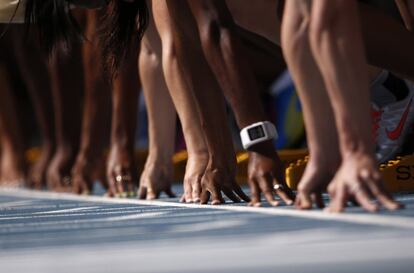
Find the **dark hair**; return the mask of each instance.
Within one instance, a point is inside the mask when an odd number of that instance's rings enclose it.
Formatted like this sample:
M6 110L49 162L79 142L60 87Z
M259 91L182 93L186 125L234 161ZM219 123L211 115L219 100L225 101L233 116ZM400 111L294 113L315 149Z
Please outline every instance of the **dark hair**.
M105 71L113 78L116 74L122 62L128 55L132 46L137 46L144 33L148 23L149 14L145 0L135 0L130 2L119 0L109 0L106 10L101 22L100 32ZM75 39L83 39L82 31L70 11L70 4L68 0L27 0L26 4L25 21L28 25L33 24L37 26L41 41L48 52L51 53L56 50L69 50L71 42Z
M82 33L78 24L70 12L69 2L61 0L26 0L25 21L28 30L33 25L37 25L37 30L41 43L48 53L52 53L57 49L67 51L70 49L71 41L82 38Z
M104 67L106 72L111 74L112 77L116 76L116 73L121 64L128 56L132 49L136 49L147 27L149 16L147 5L145 0L136 0L132 2L129 2L117 0L112 0L107 7L106 12L103 18L100 33L102 33L101 38L102 50L105 63Z

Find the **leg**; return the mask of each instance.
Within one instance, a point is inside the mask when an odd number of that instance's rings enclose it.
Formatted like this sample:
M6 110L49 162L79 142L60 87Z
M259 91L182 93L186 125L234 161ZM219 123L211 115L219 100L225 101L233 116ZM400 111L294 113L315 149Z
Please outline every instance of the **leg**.
M310 34L311 48L324 79L334 112L336 124L338 130L339 144L342 157L342 163L329 188L330 193L333 199L329 209L337 212L342 211L348 196L354 196L358 202L368 211L376 211L378 207L370 202L369 195L373 195L385 206L389 209L395 209L399 206L387 196L383 190L381 177L377 169L370 132L369 95L368 75L364 65L365 59L356 1L335 0L335 1L320 0L313 2L311 17Z
M152 47L148 38L145 36L141 44L141 49L139 59L139 70L142 81L143 89L148 113L149 141L149 153L143 173L141 175L139 197L142 198L153 199L158 198L161 193L165 192L168 196L173 197L174 195L171 190L171 184L173 177L173 172L172 157L174 153L175 136L176 128L176 112L167 88L162 69L161 50L159 47L157 55L156 49Z

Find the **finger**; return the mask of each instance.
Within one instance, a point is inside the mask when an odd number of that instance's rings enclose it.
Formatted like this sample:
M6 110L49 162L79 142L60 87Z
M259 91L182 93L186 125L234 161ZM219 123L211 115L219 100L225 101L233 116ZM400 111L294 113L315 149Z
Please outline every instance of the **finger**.
M372 181L371 182L367 184L370 190L374 196L386 209L391 210L396 210L401 208L401 206L398 202L394 201L392 197L388 196L385 192L385 190L382 190L378 184L381 182Z
M246 202L250 202L250 200L249 196L247 196L241 188L237 183L237 182L234 181L233 184L233 189L234 191L240 198Z
M117 195L117 190L115 185L116 181L115 183L113 176L109 177L108 182L109 185L108 190L108 196L111 197L115 197L116 193Z
M226 196L235 203L239 203L241 202L240 198L238 198L232 190L227 187L223 187L223 191Z
M122 175L121 174L115 175L114 173L113 178L113 180L115 184L115 190L116 188L115 194L122 194L124 191L124 185L123 185L125 181L122 179Z
M153 190L153 189L149 187L147 191L147 200L154 200L159 198L160 192L161 191L155 190Z
M175 198L176 196L176 195L172 190L171 188L167 188L165 191L165 192L169 198Z
M297 199L301 200L300 201L298 207L299 209L304 210L308 210L312 208L312 202L310 194L307 192L303 192L303 191L298 194Z
M280 203L274 199L273 192L272 178L270 176L268 177L261 177L257 178L258 183L259 181L259 186L267 202L272 206L276 206Z
M284 201L286 205L292 205L294 202L292 198L287 192L287 186L283 186L285 187L275 190L276 194Z
M146 199L147 193L147 187L145 186L141 186L140 188L139 186L138 194L138 198L142 200Z
M196 203L200 202L201 186L201 178L198 178L193 180L192 189L192 197L194 202Z
M191 183L187 178L184 182L183 186L184 188L184 195L182 196L186 197L184 199L186 203L188 203L193 202L192 195L192 187Z
M333 196L329 205L328 210L330 212L338 213L343 211L344 209L345 204L346 200L346 192L343 186L339 186L341 187L337 187L335 190L331 191L333 192Z
M203 188L200 196L200 203L203 204L207 204L210 198L210 192L204 189Z
M210 193L211 193L211 197L212 201L211 200L211 205L216 205L225 203L225 202L218 187L214 186Z
M186 202L185 194L184 193L181 197L179 202L184 203Z
M251 194L251 201L249 204L250 206L254 206L259 203L260 205L260 192L259 187L257 181L256 181L252 178L253 179L249 179L249 183Z
M378 210L378 206L376 204L372 203L369 195L366 188L361 185L354 193L354 195L358 203L366 210L370 212L374 212Z

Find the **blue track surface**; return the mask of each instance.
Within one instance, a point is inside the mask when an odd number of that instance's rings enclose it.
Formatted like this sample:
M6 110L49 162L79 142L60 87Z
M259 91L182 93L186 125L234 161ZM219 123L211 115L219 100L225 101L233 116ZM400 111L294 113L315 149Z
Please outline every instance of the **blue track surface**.
M397 198L406 204L407 209L391 213L383 211L374 215L365 214L358 208L352 208L345 215L331 215L321 211L299 212L287 207L250 209L244 205L226 205L218 207L179 204L176 199L166 199L155 202L132 200L117 200L98 197L87 197L16 190L0 190L0 272L186 272L392 272L414 272L414 195L401 195Z

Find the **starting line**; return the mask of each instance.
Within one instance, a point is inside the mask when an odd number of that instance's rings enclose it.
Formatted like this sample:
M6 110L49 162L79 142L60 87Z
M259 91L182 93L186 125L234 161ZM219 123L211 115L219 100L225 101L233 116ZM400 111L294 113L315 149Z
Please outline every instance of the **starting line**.
M379 226L410 229L414 229L414 218L396 215L390 215L348 212L339 214L325 212L321 210L304 211L296 210L292 208L284 207L249 207L244 204L230 204L213 206L211 205L205 205L182 203L171 201L162 201L158 200L154 201L133 199L122 199L97 196L82 196L66 193L57 193L37 191L21 189L0 189L0 195L5 194L17 197L56 200L78 201L85 202L91 202L109 204L123 204L166 207L186 208L207 209L220 210L238 212L255 213L278 216L286 216L327 221L338 221L347 223L373 225Z

